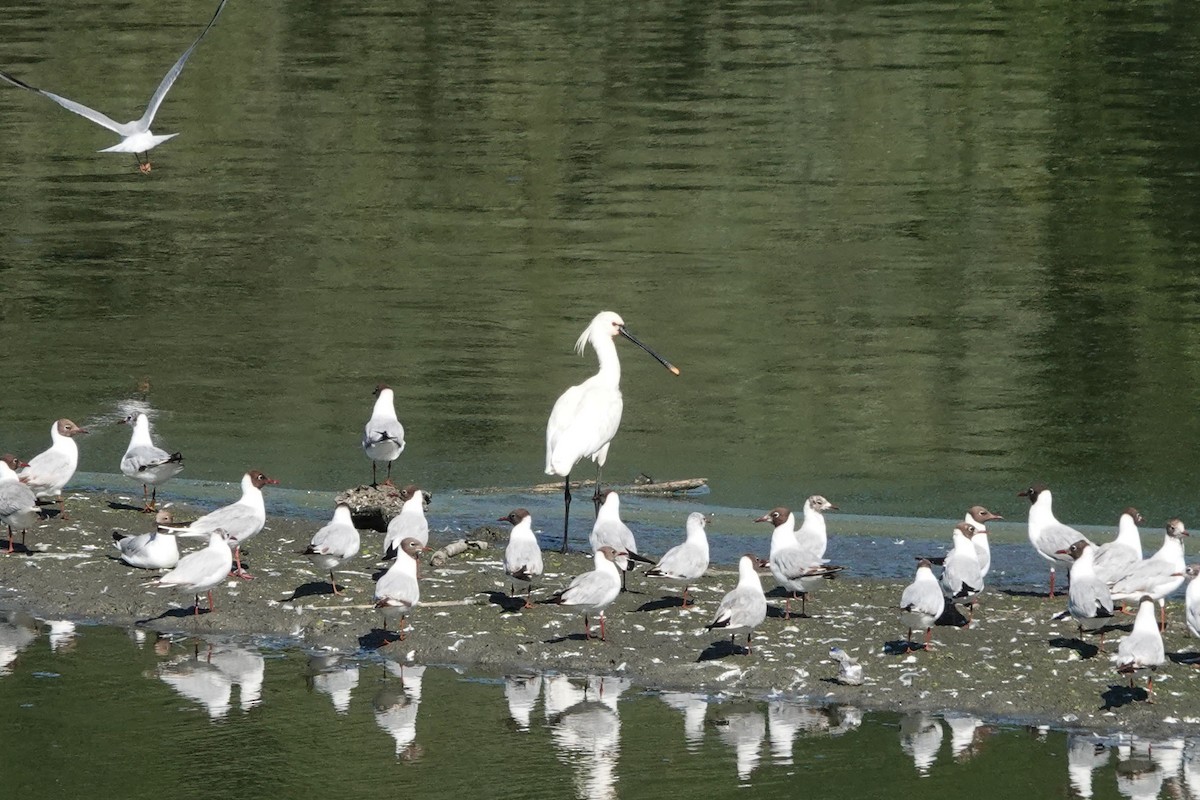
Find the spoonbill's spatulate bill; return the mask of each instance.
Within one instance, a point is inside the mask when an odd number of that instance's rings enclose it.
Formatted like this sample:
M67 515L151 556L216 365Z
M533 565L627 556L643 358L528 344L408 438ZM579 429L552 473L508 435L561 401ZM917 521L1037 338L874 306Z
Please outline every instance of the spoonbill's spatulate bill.
M193 43L180 57L166 74L151 97L141 118L125 123L119 123L102 113L82 104L45 90L30 85L0 70L0 78L11 84L40 94L69 110L121 136L121 142L99 152L133 153L142 172L147 174L151 168L148 156L149 150L179 134L153 135L150 127L159 108L168 92L181 73L186 62L196 47L216 22L227 1L222 0L209 23ZM146 161L141 160L143 155L147 156Z
M674 374L679 375L678 369L628 332L622 318L614 312L602 311L595 317L576 342L576 352L582 355L586 346L590 342L598 358L599 372L582 383L569 388L556 400L547 425L545 474L564 476L564 531L561 551L566 553L570 502L570 472L581 458L590 458L597 463L596 491L593 499L598 513L600 504L600 472L605 462L609 446L618 429L623 409L623 403L620 387L620 364L614 340L620 334L648 353Z

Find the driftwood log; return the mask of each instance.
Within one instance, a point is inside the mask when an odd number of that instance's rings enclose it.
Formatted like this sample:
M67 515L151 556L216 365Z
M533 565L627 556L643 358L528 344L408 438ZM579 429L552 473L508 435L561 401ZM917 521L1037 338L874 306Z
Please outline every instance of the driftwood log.
M460 539L450 543L433 553L430 559L430 563L434 568L444 566L449 559L469 550L488 550L491 546L489 542L481 540Z

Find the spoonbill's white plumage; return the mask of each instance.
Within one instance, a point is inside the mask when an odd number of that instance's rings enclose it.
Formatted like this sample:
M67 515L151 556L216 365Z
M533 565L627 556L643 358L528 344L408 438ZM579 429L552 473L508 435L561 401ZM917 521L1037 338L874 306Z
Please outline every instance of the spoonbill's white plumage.
M391 474L392 464L405 449L404 430L396 415L393 391L388 385L380 383L374 391L376 400L371 417L365 426L362 441L363 450L372 463L372 486L377 484L376 470L379 462L386 462L388 471L383 485L393 486Z
M227 1L221 1L210 22L191 45L185 51L166 74L151 97L141 118L125 123L119 123L102 113L80 103L30 85L4 72L0 72L1 79L15 86L41 94L61 106L121 136L123 140L116 145L100 150L106 152L134 153L140 169L145 174L151 170L148 158L144 163L139 154L148 154L148 151L179 134L155 135L149 130L154 118L166 95L181 73L186 62L196 47L216 22Z
M515 580L524 582L528 585L524 608L533 608L530 599L533 580L543 574L543 558L536 536L533 531L530 513L525 508L519 508L497 521L511 523L513 527L504 555L504 572Z
M22 542L24 546L26 530L36 522L39 511L33 491L19 480L16 470L24 465L13 454L5 454L0 459L0 522L8 527L8 546L7 553L13 553L13 534L14 528L22 531Z
M78 448L74 440L75 436L88 433L87 429L78 426L70 420L64 418L56 421L51 428L52 446L46 450L33 457L19 474L20 480L32 490L37 498L53 498L57 500L62 520L67 518L61 491L74 475L78 464Z
M621 369L614 339L619 335L628 339L648 353L674 374L679 375L678 369L626 331L622 318L614 312L604 311L598 314L578 338L574 349L581 356L589 342L599 361L599 371L582 383L569 388L556 400L549 418L546 434L546 474L564 477L564 532L561 551L566 553L570 501L570 474L576 463L583 458L591 458L597 465L595 501L598 514L600 498L600 475L606 459L609 446L619 427L623 409L622 395L619 386Z
M329 572L332 589L335 595L340 595L333 569L358 555L360 547L360 535L353 523L350 506L340 502L336 507L331 521L318 530L303 553L318 567Z
M124 475L142 484L144 496L144 511L148 513L156 510L156 488L183 470L183 458L181 452L169 453L153 443L150 432L149 421L144 412L126 417L117 424L132 424L132 431L130 443L120 463L121 470Z
M1028 535L1031 543L1041 556L1051 562L1049 581L1049 596L1054 597L1056 574L1056 564L1063 563L1069 566L1073 560L1069 555L1065 555L1072 544L1081 539L1093 544L1089 539L1077 530L1060 522L1054 515L1052 507L1052 495L1050 489L1043 484L1035 484L1017 495L1027 497L1031 504L1028 521Z

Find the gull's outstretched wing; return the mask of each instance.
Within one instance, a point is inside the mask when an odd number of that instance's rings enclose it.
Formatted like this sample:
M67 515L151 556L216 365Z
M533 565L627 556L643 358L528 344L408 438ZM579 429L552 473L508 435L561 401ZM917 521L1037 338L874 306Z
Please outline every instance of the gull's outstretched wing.
M32 91L47 97L61 106L98 124L122 136L128 136L128 125L116 122L104 114L79 103L44 90L32 86L0 70L0 79L20 88Z
M209 23L187 50L180 57L164 77L150 99L144 114L137 122L137 126L140 131L148 130L158 110L166 95L180 74L186 62L196 47L215 23L226 4L227 0L222 0Z

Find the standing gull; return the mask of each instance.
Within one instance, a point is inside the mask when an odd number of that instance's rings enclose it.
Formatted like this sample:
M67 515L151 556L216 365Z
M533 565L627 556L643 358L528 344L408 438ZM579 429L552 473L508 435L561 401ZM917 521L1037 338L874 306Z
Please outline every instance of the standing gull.
M417 574L417 560L422 551L429 550L426 546L414 538L406 538L399 542L395 561L377 582L374 594L375 606L383 612L385 626L384 630L385 638L389 626L393 620L399 619L399 624L395 629L401 641L406 638L405 625L408 615L420 602L420 592Z
M394 557L401 541L407 538L413 538L423 546L427 545L429 540L429 528L424 512L425 505L431 502L433 496L414 485L409 485L400 490L399 494L402 504L400 513L389 522L383 546L383 558L388 559Z
M1130 688L1133 688L1134 677L1137 673L1148 671L1148 702L1153 703L1153 672L1166 661L1164 645L1155 617L1154 602L1148 595L1141 598L1132 633L1120 642L1116 660L1118 673L1129 676Z
M180 452L170 453L154 445L151 438L148 418L145 414L139 413L122 419L118 424L131 424L133 429L130 443L120 463L121 470L124 475L143 484L144 512L151 513L156 510L156 488L183 470L183 458Z
M11 84L40 94L69 110L121 136L121 142L99 152L112 152L133 153L142 172L149 174L151 167L148 157L148 151L179 134L155 135L151 133L150 127L159 108L193 51L216 21L228 0L222 0L209 23L197 38L168 71L151 97L141 118L125 123L119 123L102 113L82 104L30 85L4 72L0 72L0 78ZM139 154L145 154L148 158L143 162Z
M394 486L391 475L392 464L405 449L404 430L396 415L393 390L385 384L379 383L374 391L376 400L371 417L365 426L362 441L363 450L372 463L372 486L377 485L377 464L382 461L387 463L387 474L383 485Z
M1082 533L1058 521L1052 510L1052 495L1050 489L1043 484L1036 484L1017 495L1029 499L1031 504L1028 521L1028 536L1036 551L1044 558L1051 562L1049 581L1049 596L1054 597L1056 570L1055 565L1060 562L1069 564L1071 560L1069 555L1063 555L1072 544L1081 539L1090 542Z
M911 649L913 630L924 630L925 634L923 649L930 650L933 625L945 610L945 599L938 581L933 574L931 562L927 559L920 559L914 581L904 589L900 602L901 622L908 629L906 642Z
M236 542L224 531L218 528L205 533L197 532L180 534L198 539L208 537L209 543L205 548L188 554L179 560L174 569L152 580L152 585L182 590L195 595L193 610L194 615L199 615L200 593L208 592L208 609L210 613L215 609L211 590L229 576L233 561L230 546Z
M794 528L794 514L785 507L779 507L754 521L772 523L774 527L771 539L768 566L777 583L788 593L785 599L785 618L791 618L790 603L799 593L802 605L800 617L807 617L806 608L807 595L826 579L832 578L842 567L828 566L822 563L823 543L814 536L798 537Z
M24 465L13 455L5 454L0 459L0 521L8 527L8 553L14 552L13 539L14 527L22 531L22 545L24 546L27 529L36 522L38 514L36 498L32 490L21 482L15 470Z
M576 576L566 588L560 591L552 601L564 605L581 607L584 613L585 629L585 639L591 639L589 613L599 614L600 640L606 641L604 610L616 599L620 591L620 580L618 570L614 562L617 554L611 547L603 546L593 554L594 570Z
M693 512L687 517L685 541L668 550L662 557L657 564L646 572L646 576L660 578L684 585L681 608L688 608L688 586L704 574L709 564L709 548L705 530L708 520L701 512Z
M51 432L52 444L50 448L33 457L19 474L21 481L31 489L38 498L56 498L59 506L61 518L67 519L62 491L76 471L78 463L78 448L74 441L75 436L88 433L87 429L78 426L69 419L59 419L52 425Z
M628 332L621 317L614 312L603 311L596 316L576 341L575 351L582 356L589 341L598 357L599 371L582 383L568 388L555 402L547 424L545 474L564 476L564 530L561 551L567 552L570 494L570 473L576 463L583 458L590 458L597 463L597 475L594 499L598 513L600 500L600 474L605 462L609 446L619 427L623 409L623 398L619 387L621 367L614 340L617 335L623 336L647 352L671 372L678 375L679 370Z
M1138 526L1146 521L1134 507L1124 509L1119 518L1117 537L1112 541L1104 543L1096 549L1094 557L1095 571L1098 578L1109 585L1131 570L1143 557L1142 546Z
M970 541L975 548L979 564L981 576L985 579L990 569L991 558L986 523L995 520L1003 520L1002 516L990 512L987 508L980 505L974 505L967 510L964 520L975 528L975 532Z
M972 542L975 530L971 523L959 522L953 532L953 550L944 558L943 571L940 582L944 594L952 603L969 605L968 627L972 621L975 602L984 585L976 552Z
M819 563L823 563L828 541L826 521L824 517L824 511L837 511L838 507L821 495L814 495L807 498L802 509L803 519L800 528L795 530L794 535L801 547L814 550Z
M603 501L598 512L589 540L593 552L606 545L611 547L619 554L616 563L621 574L622 592L626 586L626 572L632 569L631 559L652 564L652 560L639 555L633 533L620 517L619 495L614 491L608 490L603 493Z
M532 589L532 581L543 574L543 558L536 536L533 531L530 513L525 508L519 508L497 521L511 523L513 527L504 555L504 565L505 573L515 580L525 582L527 586L524 608L532 608L530 597Z
M1070 583L1068 595L1068 613L1077 624L1081 640L1085 630L1099 633L1099 651L1104 652L1104 634L1114 628L1113 600L1105 583L1098 576L1094 566L1096 547L1083 540L1078 540L1066 551L1074 560L1070 570Z
M242 566L240 559L240 545L261 531L265 524L266 516L262 488L267 485L277 485L280 481L268 477L259 470L252 470L244 474L241 481L242 496L238 501L215 510L203 516L184 527L162 526L167 531L205 534L219 529L225 531L234 545L234 557L236 561L236 576L245 579L253 578Z
M1200 582L1195 579L1200 576L1200 565L1193 564L1186 567L1186 575L1189 581L1188 587L1185 595L1186 621L1189 632L1195 637L1200 638Z
M336 507L331 521L316 532L307 548L303 552L318 568L328 571L333 594L340 595L333 570L338 566L352 559L359 552L361 540L359 532L353 523L350 506L340 502Z
M737 632L745 632L746 654L752 653L751 641L753 629L762 624L766 617L767 610L766 599L757 569L764 564L752 554L746 554L739 559L739 579L737 585L724 596L711 623L705 627L710 631L719 628L730 633L730 642L734 642Z
M1144 595L1158 601L1163 609L1159 627L1165 628L1165 598L1175 591L1184 582L1186 565L1184 554L1183 538L1189 536L1183 522L1176 517L1167 522L1163 545L1154 555L1139 562L1111 583L1110 591L1114 601L1125 601L1137 599Z

